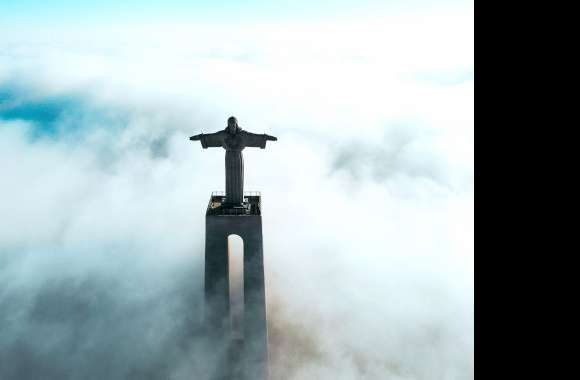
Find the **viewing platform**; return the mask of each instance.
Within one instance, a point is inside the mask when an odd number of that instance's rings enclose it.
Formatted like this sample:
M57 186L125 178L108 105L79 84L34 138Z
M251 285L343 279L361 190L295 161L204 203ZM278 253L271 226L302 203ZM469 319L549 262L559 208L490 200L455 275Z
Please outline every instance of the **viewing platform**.
M225 203L226 196L224 191L214 191L211 195L207 209L206 216L229 216L233 215L238 216L256 216L261 215L261 193L257 191L252 191L244 192L243 201L242 205L229 205Z

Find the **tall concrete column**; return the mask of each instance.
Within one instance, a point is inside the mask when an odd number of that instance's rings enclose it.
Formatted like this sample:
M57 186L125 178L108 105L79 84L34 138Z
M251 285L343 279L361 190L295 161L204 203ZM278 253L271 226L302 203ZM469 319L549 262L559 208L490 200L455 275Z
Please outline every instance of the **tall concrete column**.
M268 380L268 352L262 231L262 223L260 207L260 196L248 196L245 209L226 209L220 207L225 198L213 195L206 215L205 287L205 318L208 331L214 342L227 349L222 359L223 365L219 365L214 378L218 380L226 379L233 380ZM234 234L240 236L244 244L244 296L243 341L234 340L231 333L230 324L229 278L228 257L228 236Z

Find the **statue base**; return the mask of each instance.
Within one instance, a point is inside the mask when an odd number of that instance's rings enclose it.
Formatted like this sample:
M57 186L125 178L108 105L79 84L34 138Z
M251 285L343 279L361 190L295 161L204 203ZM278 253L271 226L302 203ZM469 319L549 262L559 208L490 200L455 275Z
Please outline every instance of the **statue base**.
M218 364L210 380L268 380L268 348L263 257L262 222L260 206L261 200L259 193L248 193L242 205L225 205L225 195L212 193L206 214L205 258L205 324L215 348ZM243 240L243 276L244 292L242 326L242 336L235 335L231 325L229 290L230 283L228 259L229 251L227 237L231 235L237 235Z
M207 215L260 215L260 196L259 192L248 192L244 194L244 203L231 203L227 201L227 198L223 192L213 192L207 210Z

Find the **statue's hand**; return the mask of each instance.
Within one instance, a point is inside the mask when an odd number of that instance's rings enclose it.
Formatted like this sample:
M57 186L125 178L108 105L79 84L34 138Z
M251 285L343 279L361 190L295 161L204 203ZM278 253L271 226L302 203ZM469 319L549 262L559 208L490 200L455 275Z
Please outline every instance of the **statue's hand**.
M197 134L199 135L191 136L189 139L192 141L196 141L201 139L202 135L203 134Z
M267 135L266 136L266 140L271 141L277 141L277 138L273 136Z

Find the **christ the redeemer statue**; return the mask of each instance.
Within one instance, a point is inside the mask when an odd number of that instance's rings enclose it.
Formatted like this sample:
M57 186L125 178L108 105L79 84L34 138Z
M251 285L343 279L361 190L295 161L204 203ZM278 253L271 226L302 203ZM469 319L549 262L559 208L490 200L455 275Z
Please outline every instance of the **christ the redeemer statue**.
M228 124L226 129L210 134L200 134L190 137L190 140L195 141L199 140L203 148L214 147L222 147L226 150L225 161L226 185L226 206L240 206L243 202L243 192L244 174L242 150L247 147L259 147L264 149L267 141L277 141L276 137L265 134L254 134L241 129L238 125L236 118L232 116L228 120Z

